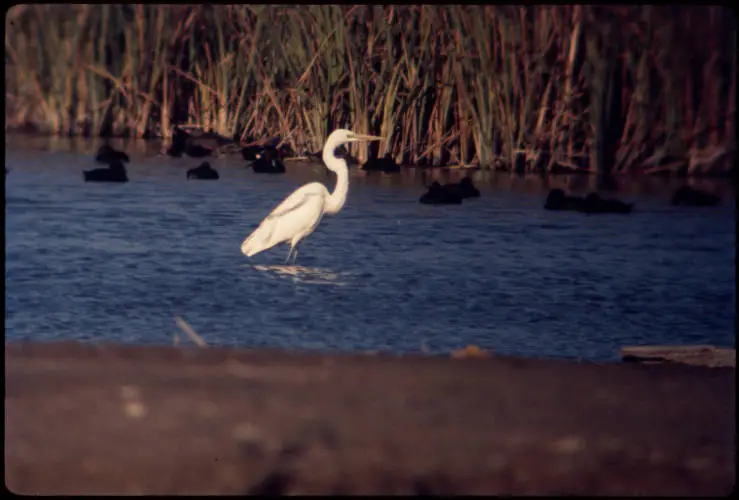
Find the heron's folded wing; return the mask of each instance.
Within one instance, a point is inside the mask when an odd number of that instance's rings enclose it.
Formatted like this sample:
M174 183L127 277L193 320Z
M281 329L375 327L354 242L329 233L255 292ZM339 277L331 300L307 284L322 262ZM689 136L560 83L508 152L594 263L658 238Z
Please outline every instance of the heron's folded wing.
M322 208L323 202L323 197L320 190L311 185L306 185L294 192L279 204L265 219L266 220L284 216L292 212L299 210L307 205L319 204Z
M279 207L264 219L257 231L262 234L262 237L268 246L310 233L322 218L324 201L320 193L307 192L295 197L294 202Z

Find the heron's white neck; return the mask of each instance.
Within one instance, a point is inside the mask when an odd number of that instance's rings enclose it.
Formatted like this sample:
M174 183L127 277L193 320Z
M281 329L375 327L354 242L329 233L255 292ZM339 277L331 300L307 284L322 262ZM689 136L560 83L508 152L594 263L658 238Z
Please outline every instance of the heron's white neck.
M332 165L328 168L336 173L337 178L335 188L329 196L324 207L324 212L330 214L335 214L343 208L347 198L349 181L348 180L348 168L345 161L342 159L337 158L331 154L335 163L339 163L343 165ZM326 166L330 165L328 162Z

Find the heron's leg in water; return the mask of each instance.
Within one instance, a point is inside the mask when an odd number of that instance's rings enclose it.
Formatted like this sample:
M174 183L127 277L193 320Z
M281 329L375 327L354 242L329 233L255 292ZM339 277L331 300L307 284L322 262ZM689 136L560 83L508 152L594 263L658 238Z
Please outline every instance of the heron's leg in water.
M292 245L291 244L287 258L284 265L288 265L290 262L291 257L293 253L295 247Z
M298 248L297 245L296 245L293 250L293 259L292 264L295 265L297 257L298 252Z

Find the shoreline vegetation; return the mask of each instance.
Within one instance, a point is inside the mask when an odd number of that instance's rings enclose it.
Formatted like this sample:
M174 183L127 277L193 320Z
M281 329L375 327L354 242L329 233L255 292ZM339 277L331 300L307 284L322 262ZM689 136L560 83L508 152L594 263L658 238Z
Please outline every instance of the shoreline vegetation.
M620 173L686 176L725 176L735 173L736 20L731 10L717 6L547 6L187 5L17 5L6 13L6 130L65 136L170 138L174 125L216 133L246 145L278 137L297 155L320 149L327 133L338 126L390 138L379 144L355 146L352 152L360 161L390 153L400 164L416 166L469 165L519 172L588 172L605 178Z

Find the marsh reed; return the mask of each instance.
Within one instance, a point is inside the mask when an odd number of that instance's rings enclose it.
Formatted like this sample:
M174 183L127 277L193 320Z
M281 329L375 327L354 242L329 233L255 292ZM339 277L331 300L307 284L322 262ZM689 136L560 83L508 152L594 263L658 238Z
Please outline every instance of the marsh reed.
M616 172L706 174L727 172L735 154L736 28L733 13L721 6L618 6L341 5L38 5L13 6L6 16L6 130L27 126L51 134L169 137L173 123L199 127L246 141L279 136L297 152L318 150L329 129L341 126L389 137L389 141L351 151L362 160L369 155L390 153L400 162L413 165L476 164L487 167L519 164L542 171L585 170L606 175Z

